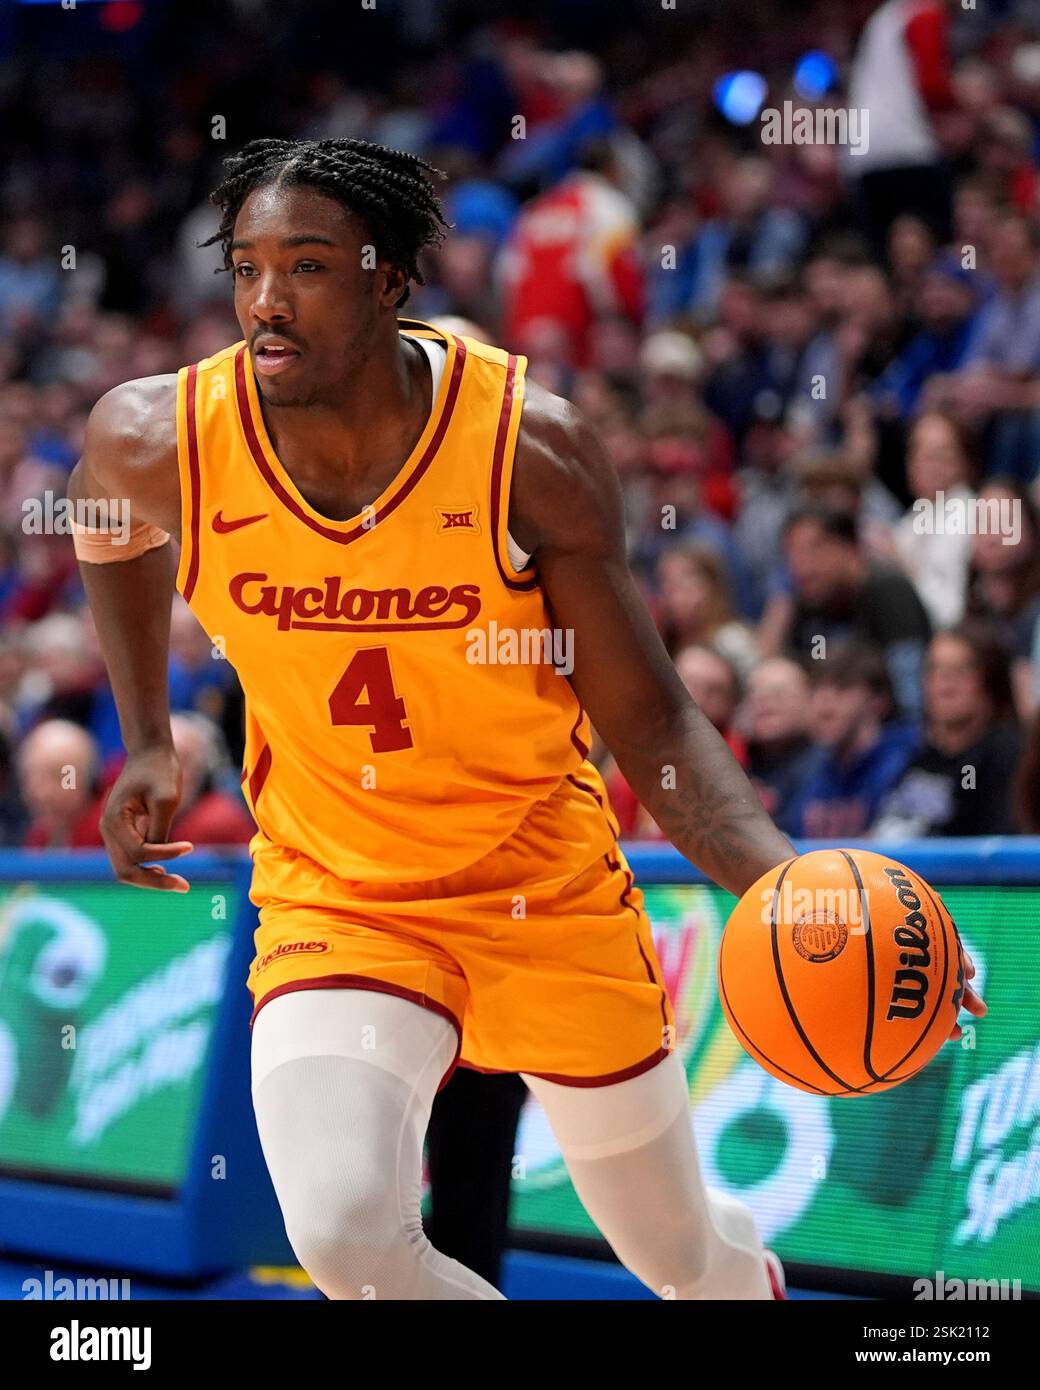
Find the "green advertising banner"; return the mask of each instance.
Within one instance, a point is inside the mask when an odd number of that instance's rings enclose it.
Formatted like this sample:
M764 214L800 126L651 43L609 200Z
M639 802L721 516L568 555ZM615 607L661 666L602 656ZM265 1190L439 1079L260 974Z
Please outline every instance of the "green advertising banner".
M191 894L136 894L115 883L61 883L0 887L0 1173L159 1194L175 1192L185 1175L216 1011L223 989L238 894L227 884L194 884Z
M931 1066L902 1086L874 1096L824 1100L769 1077L740 1047L725 1021L717 996L715 974L720 938L734 899L714 886L645 887L644 891L660 959L676 1009L679 1045L689 1080L690 1114L707 1183L737 1195L753 1209L763 1240L792 1262L926 1278L1020 1280L1022 1290L1040 1289L1040 888L958 888L940 889L978 971L976 982L991 1009L958 1043L948 1042ZM513 1186L512 1224L521 1229L585 1236L597 1234L573 1191L544 1114L532 1101L525 1108L519 1147L525 1169Z

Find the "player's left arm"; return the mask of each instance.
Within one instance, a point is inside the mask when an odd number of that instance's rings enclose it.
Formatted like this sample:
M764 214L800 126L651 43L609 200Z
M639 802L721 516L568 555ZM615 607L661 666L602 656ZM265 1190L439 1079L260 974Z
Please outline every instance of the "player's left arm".
M570 679L576 693L637 795L674 845L715 881L739 896L767 870L795 854L790 842L774 825L726 743L693 702L674 669L626 564L622 503L617 476L598 437L573 405L528 382L510 501L509 530L519 545L534 554L554 626L573 631L574 669ZM986 1013L986 1005L966 982L962 1007L979 1018ZM965 957L966 980L975 976L975 965ZM961 1037L959 1023L950 1036Z
M626 563L621 495L616 473L595 433L571 404L528 381L510 499L510 531L517 543L534 554L554 626L573 633L574 670L570 678L576 694L637 795L675 846L710 877L739 896L772 866L795 855L790 842L775 826L725 742L689 696L667 654Z

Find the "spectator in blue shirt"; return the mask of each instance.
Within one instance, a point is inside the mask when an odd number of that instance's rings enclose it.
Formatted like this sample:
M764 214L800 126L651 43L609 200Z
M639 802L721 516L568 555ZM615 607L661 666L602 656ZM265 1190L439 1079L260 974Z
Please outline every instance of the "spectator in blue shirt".
M49 326L57 314L61 298L61 273L56 255L48 253L45 228L37 218L25 215L12 222L7 231L0 260L0 340L13 337L26 341L38 326Z
M1008 214L999 221L993 238L992 259L997 289L980 315L977 331L966 356L965 367L968 372L987 372L1012 378L1036 374L1040 369L1040 277L1038 273L1037 254L1040 235L1029 220L1017 214Z
M793 271L807 244L807 229L803 218L792 210L776 206L773 197L773 173L769 164L761 158L747 157L736 162L725 177L722 192L724 215L705 224L695 242L691 301L687 307L697 317L707 320L715 314L724 285L734 272L742 272L761 280Z
M963 268L956 256L949 254L937 259L924 276L918 293L916 307L922 326L903 351L871 386L868 394L882 412L908 420L916 411L922 389L932 376L955 372L963 365L978 323L978 294L976 273Z
M1040 232L1026 217L1009 213L999 221L993 236L991 255L996 290L981 312L961 370L937 390L946 396L967 424L988 424L987 455L990 473L1002 473L1031 483L1040 466L1040 411L1036 407L1036 380L1040 373L1040 271L1038 267Z
M911 726L890 720L894 706L892 688L881 651L867 644L849 642L813 665L809 723L818 747L818 760L806 778L795 814L791 816L796 834L812 838L842 839L864 835L874 819L884 796L898 781L916 750L917 738Z

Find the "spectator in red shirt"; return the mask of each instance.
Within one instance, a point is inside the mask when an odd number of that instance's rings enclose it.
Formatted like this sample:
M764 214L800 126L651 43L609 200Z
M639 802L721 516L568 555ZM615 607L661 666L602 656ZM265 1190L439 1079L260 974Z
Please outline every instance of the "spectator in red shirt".
M597 317L619 313L638 324L644 313L644 280L636 249L640 225L636 207L617 185L617 168L608 142L598 140L586 147L579 169L523 209L502 254L504 342L511 351L528 352L530 342L544 320L555 322L566 335L573 365L584 368L589 362L589 332Z
M748 766L748 751L744 740L734 727L734 719L741 696L741 684L737 669L725 656L707 645L691 644L684 647L675 658L676 671L699 708L724 738L731 751L744 768ZM604 774L609 798L622 835L643 839L663 839L659 829L616 766L611 765Z
M998 203L1005 204L1025 216L1031 215L1035 207L1040 176L1033 159L1033 132L1028 118L1020 110L1005 106L990 111L984 119L977 143L980 177L985 180Z
M70 721L54 719L39 724L24 740L19 755L18 766L23 798L31 819L23 843L27 849L75 849L103 846L99 825L103 802L95 793L99 760L96 742L84 728Z
M766 809L785 833L794 833L796 809L801 790L814 766L818 754L809 736L810 680L800 663L777 656L761 662L749 679L744 723L749 751L749 775Z
M219 729L207 716L195 713L177 713L170 718L173 739L182 774L182 800L171 827L169 839L189 841L197 846L247 844L256 831L256 826L241 799L215 785L217 776L228 760Z
M740 765L746 768L748 760L746 744L734 727L734 719L741 695L741 680L737 666L720 651L707 645L691 644L681 649L675 658L676 670L694 701L723 737Z

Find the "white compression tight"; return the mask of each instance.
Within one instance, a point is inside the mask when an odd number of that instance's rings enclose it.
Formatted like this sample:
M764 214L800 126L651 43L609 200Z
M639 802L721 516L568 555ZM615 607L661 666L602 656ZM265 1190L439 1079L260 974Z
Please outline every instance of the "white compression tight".
M456 1031L442 1016L382 991L334 989L293 991L266 1003L254 1022L252 1037L252 1092L260 1139L293 1250L319 1289L332 1299L459 1300L503 1297L477 1274L436 1251L425 1236L420 1215L422 1148L433 1099L456 1050ZM681 1299L767 1299L771 1297L761 1245L749 1210L733 1198L705 1189L689 1122L685 1077L677 1053L645 1073L614 1085L581 1089L524 1076L546 1113L583 1206L624 1265L660 1297Z

